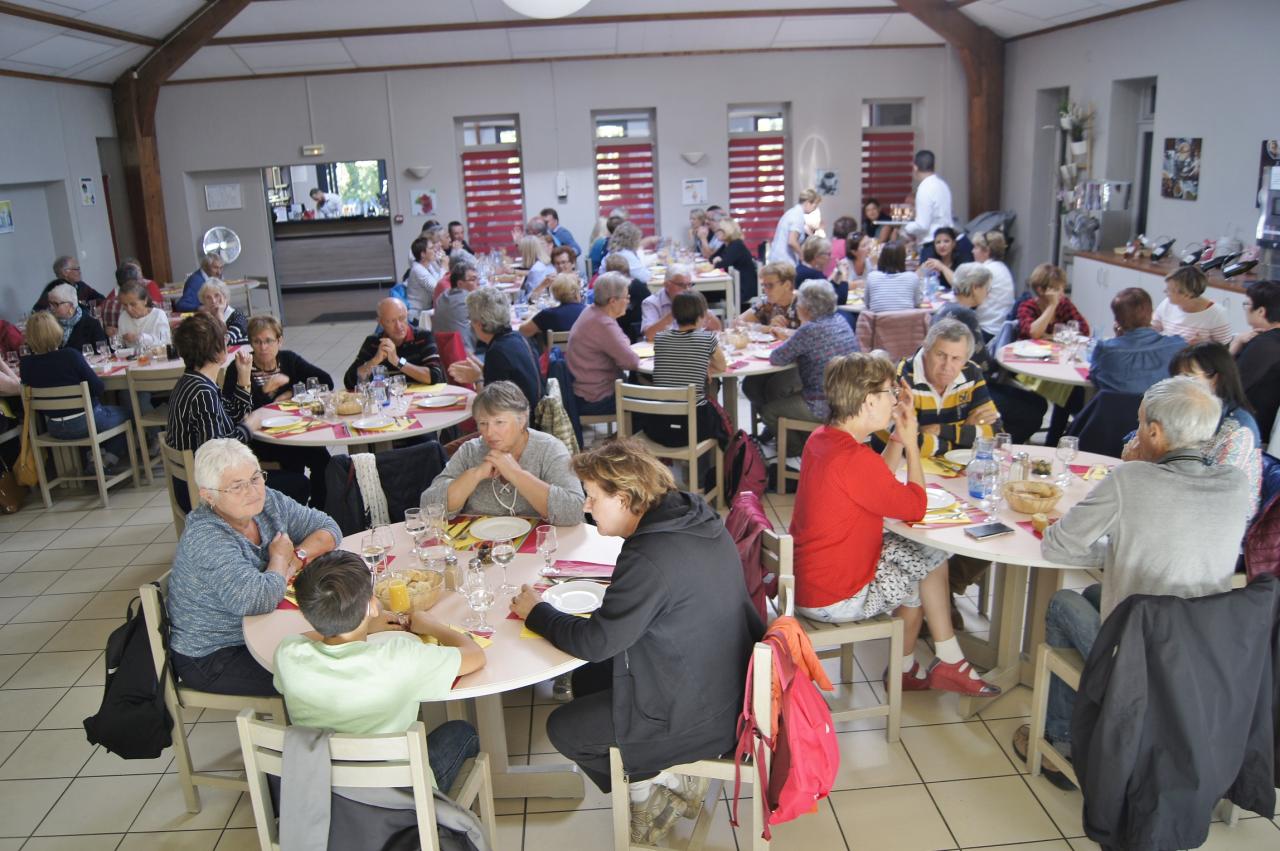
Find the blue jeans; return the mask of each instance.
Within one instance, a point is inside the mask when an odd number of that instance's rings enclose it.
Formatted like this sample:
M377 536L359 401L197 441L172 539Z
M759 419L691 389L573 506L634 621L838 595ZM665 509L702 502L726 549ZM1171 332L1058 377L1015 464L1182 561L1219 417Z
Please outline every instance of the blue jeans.
M445 722L430 732L427 737L428 756L430 767L438 788L441 792L448 793L465 761L478 755L479 751L479 741L477 732L467 721L454 720Z
M88 437L88 425L85 416L78 416L69 420L59 421L49 418L45 421L49 436L59 439L75 439ZM95 402L93 411L96 428L99 432L108 430L132 419L132 410L117 406L105 405ZM103 445L106 450L121 459L127 458L127 445L125 436L121 434L107 440Z
M1095 584L1085 589L1083 593L1060 589L1052 598L1047 611L1045 641L1050 647L1074 649L1087 659L1101 626L1100 607L1101 585ZM1051 678L1046 720L1046 737L1057 746L1069 746L1071 741L1071 718L1076 693L1056 676Z
M181 684L195 689L219 694L236 695L269 696L278 694L273 682L273 674L256 661L245 645L236 645L219 649L202 657L190 657L172 650L171 656L175 672Z
M615 413L616 407L616 398L612 393L602 399L590 402L586 401L575 395L575 402L579 416L600 415Z

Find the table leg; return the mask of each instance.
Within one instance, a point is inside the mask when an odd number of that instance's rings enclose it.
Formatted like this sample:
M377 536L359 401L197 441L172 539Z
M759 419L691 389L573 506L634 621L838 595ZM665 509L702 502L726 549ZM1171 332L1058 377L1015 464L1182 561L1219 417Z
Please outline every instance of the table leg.
M1034 681L1035 660L1038 647L1044 642L1047 610L1051 598L1063 586L1065 570L1043 568L1031 570L1031 585L1028 606L1025 652L1021 660L1020 683L1030 686Z
M992 640L996 649L996 666L988 671L984 678L989 682L1000 687L1006 693L1021 681L1021 652L1026 600L1028 568L1020 565L999 564L1003 580L997 598L998 619L991 624ZM994 700L990 698L960 697L959 709L961 716L965 718L972 717L979 710L993 705Z
M739 429L738 414L738 379L735 375L721 375L724 408L734 429Z
M567 765L513 766L509 764L504 715L501 694L475 698L477 724L481 750L488 754L495 798L547 797L562 798L582 798L585 792L584 779L576 766Z

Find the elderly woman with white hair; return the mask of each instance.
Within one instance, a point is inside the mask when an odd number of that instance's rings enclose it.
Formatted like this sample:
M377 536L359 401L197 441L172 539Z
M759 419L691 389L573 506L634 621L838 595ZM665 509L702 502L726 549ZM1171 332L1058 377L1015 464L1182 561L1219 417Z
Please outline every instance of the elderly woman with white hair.
M593 304L583 311L571 329L566 360L573 378L575 403L578 415L601 415L613 413L615 409L614 381L626 370L636 370L639 366L639 358L617 320L627 313L630 303L629 289L631 281L624 273L607 271L595 281Z
M581 483L571 472L567 447L554 436L528 428L529 404L521 390L508 380L488 384L474 399L472 411L480 436L463 444L421 497L424 503L445 502L448 512L495 516L538 516L557 526L581 523L584 497Z
M993 277L992 272L980 262L961 263L954 271L951 280L954 301L947 303L933 315L932 326L947 318L958 320L968 327L976 343L971 359L986 372L989 359L987 350L983 343L984 339L978 310L988 297Z
M201 311L222 321L226 328L226 341L228 346L249 344L248 321L243 314L230 305L228 288L221 279L211 278L200 288L199 297L201 304Z
M506 296L495 288L485 287L470 292L466 298L466 306L472 331L476 340L487 345L483 364L474 355L449 365L448 376L459 384L470 384L480 381L489 384L500 381L513 382L524 395L530 408L534 409L541 398L542 387L540 371L532 349L526 338L511 328L510 306Z
M95 345L100 342L107 342L107 336L102 325L78 300L76 288L70 284L62 283L52 288L47 295L49 310L57 321L62 331L62 347L75 349L80 352L85 344Z
M245 644L241 620L246 616L272 612L282 600L289 579L311 559L334 549L342 538L338 525L323 512L302 506L280 492L267 488L258 460L244 444L232 439L211 439L195 452L194 473L202 504L187 516L170 575L167 608L171 624L170 645L178 681L188 687L223 694L268 695L276 693L271 674L252 657Z

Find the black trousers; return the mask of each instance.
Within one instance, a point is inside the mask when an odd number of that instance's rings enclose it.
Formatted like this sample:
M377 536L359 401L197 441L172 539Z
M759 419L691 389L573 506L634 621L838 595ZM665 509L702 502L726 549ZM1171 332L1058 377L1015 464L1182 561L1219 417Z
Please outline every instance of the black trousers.
M171 655L176 673L182 684L195 689L219 694L260 696L277 694L273 680L273 674L255 660L244 644L219 649L203 657L189 657L174 651Z
M590 663L572 673L573 700L553 711L548 718L547 729L549 739L559 752L579 766L582 771L604 793L611 792L609 749L617 745L612 715L612 661L601 663ZM630 781L642 781L656 776L656 771L646 774L632 774Z

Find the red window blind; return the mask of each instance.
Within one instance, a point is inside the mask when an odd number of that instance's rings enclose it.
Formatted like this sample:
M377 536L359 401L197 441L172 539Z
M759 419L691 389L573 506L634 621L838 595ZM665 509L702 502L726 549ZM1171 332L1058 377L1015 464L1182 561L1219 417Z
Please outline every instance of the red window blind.
M760 241L772 238L779 219L786 210L785 149L785 136L778 135L765 137L731 138L728 145L729 175L729 203L731 215L736 219L743 232L745 242L753 249Z
M649 143L612 143L597 145L595 149L595 173L599 215L606 218L613 209L620 207L627 209L629 220L636 224L645 235L653 235L656 229L655 208L655 183L653 145Z
M880 132L863 130L861 160L862 172L861 190L863 199L875 198L883 204L900 203L912 192L912 168L915 145L914 132Z
M505 251L510 246L512 227L524 225L523 184L522 161L518 149L496 151L466 152L462 155L465 206L469 243L476 252L487 252L495 248Z

